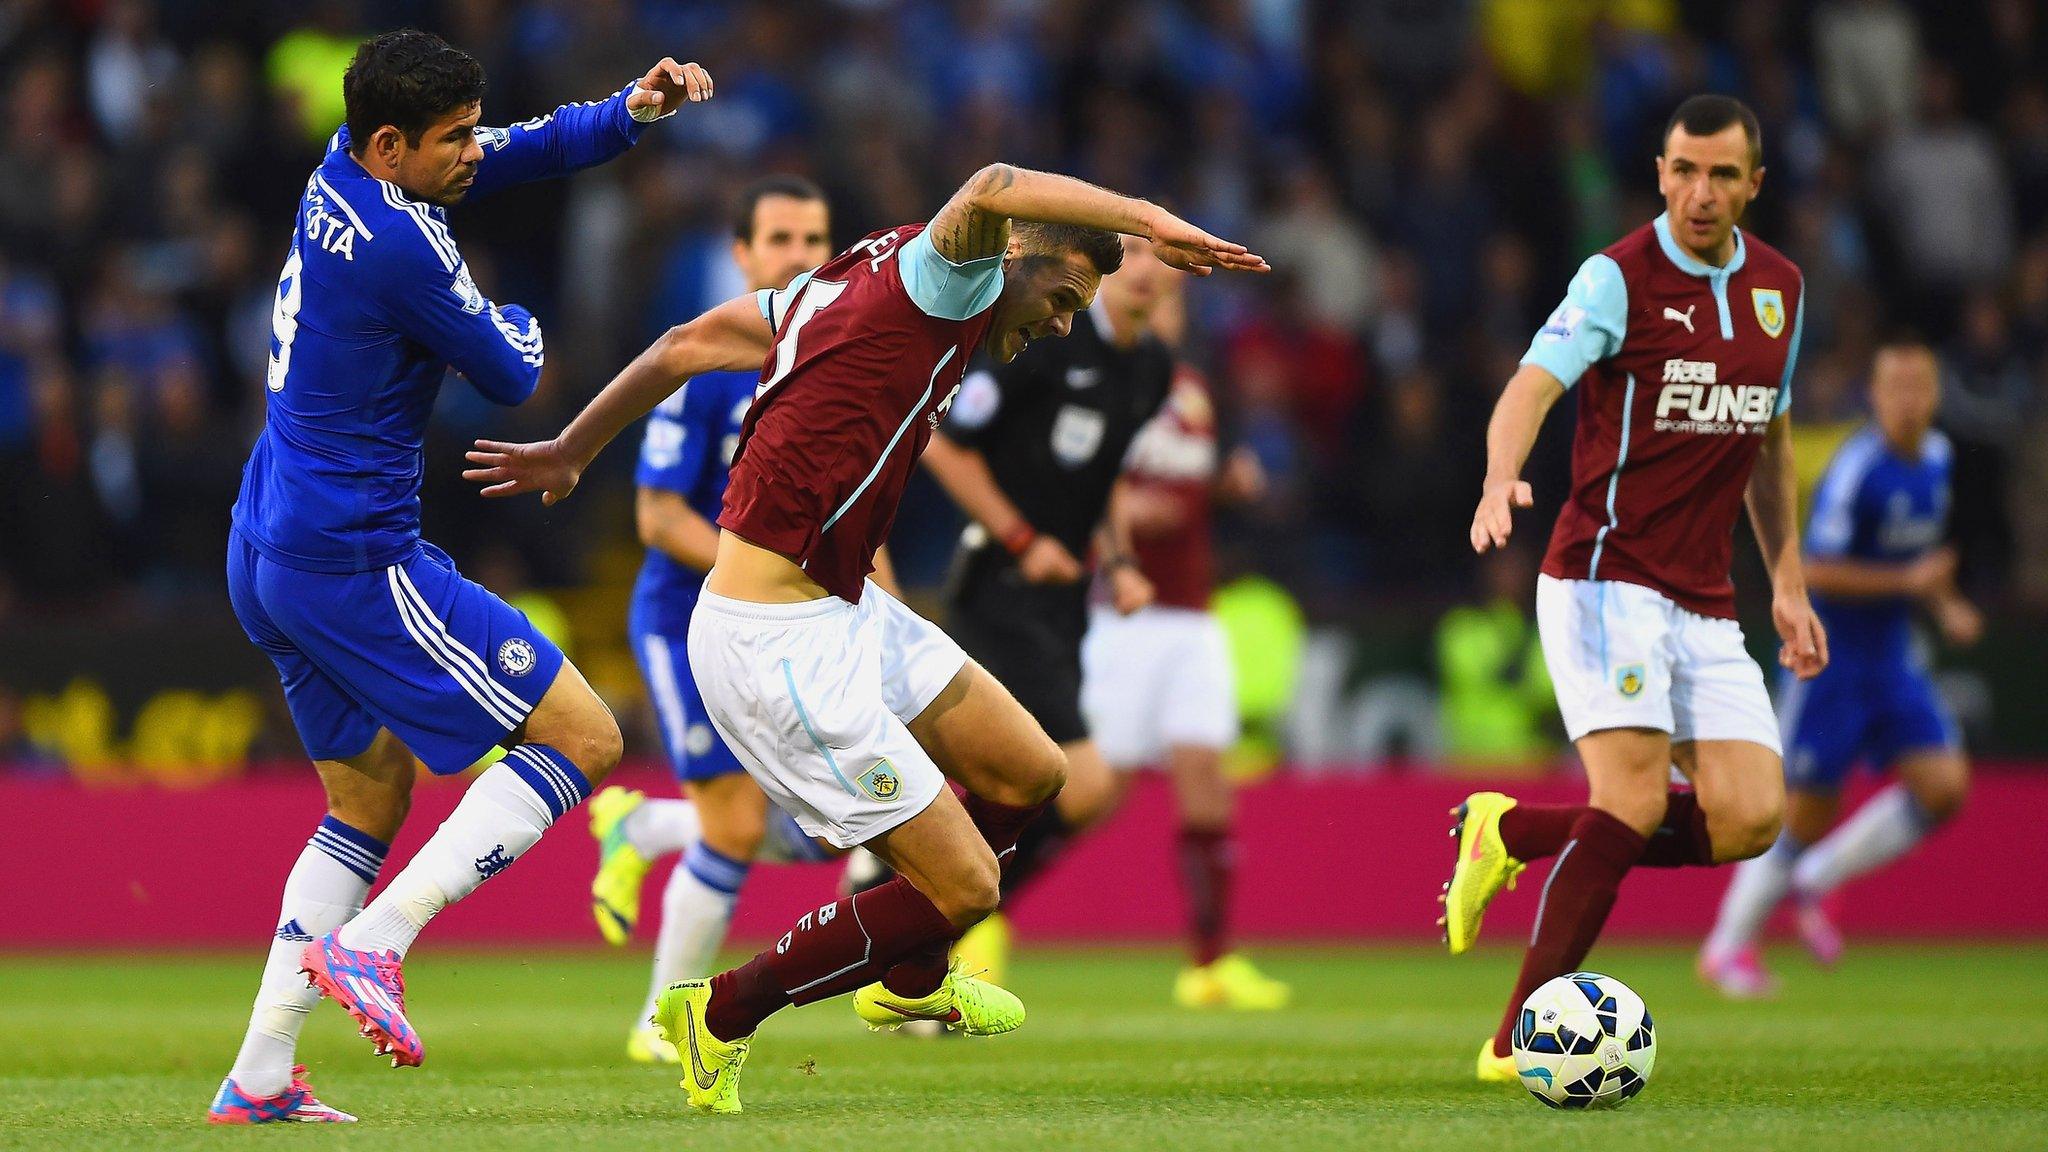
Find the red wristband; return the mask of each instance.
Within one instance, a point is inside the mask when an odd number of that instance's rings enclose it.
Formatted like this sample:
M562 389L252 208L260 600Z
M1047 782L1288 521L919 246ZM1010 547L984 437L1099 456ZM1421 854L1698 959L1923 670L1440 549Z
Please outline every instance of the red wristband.
M998 542L1014 556L1020 556L1037 538L1038 534L1036 530L1029 522L1020 519L1012 528L998 537Z

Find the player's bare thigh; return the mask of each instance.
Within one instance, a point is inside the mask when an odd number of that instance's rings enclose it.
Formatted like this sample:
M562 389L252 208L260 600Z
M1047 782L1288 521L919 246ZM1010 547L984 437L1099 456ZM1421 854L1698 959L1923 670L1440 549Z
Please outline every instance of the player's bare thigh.
M1673 744L1670 759L1692 783L1700 808L1705 812L1716 864L1745 859L1761 854L1775 842L1783 826L1786 804L1782 758L1768 746L1746 740L1698 740Z
M756 857L766 833L770 802L758 784L745 772L733 772L703 780L691 781L686 786L686 794L695 805L701 822L703 844L728 859L752 862Z
M505 748L521 743L545 744L565 756L585 775L593 788L601 784L623 755L623 740L615 717L572 663L565 659L553 683L524 722L506 737Z
M401 826L408 811L417 762L409 750L390 730L379 729L367 751L343 760L319 760L314 763L326 793L329 813L345 824L388 844Z
M970 659L925 710L907 724L911 733L944 774L984 800L1020 807L1042 803L1057 794L1066 780L1066 757L1032 716L979 664Z
M1646 838L1660 825L1665 815L1672 750L1669 733L1653 728L1612 728L1588 732L1574 744L1585 766L1589 785L1589 805L1612 815Z
M1910 792L1921 809L1937 822L1947 820L1959 809L1967 795L1970 777L1968 760L1961 750L1950 748L1929 748L1905 752L1895 761L1895 769L1901 781Z

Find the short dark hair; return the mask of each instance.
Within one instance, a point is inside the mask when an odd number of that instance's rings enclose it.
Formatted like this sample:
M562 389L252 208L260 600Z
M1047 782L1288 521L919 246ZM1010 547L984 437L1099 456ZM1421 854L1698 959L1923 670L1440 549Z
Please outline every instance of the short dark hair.
M360 44L343 77L346 120L353 150L360 152L375 131L386 124L396 126L411 147L419 144L421 135L440 118L482 100L487 84L480 62L435 35L415 29L403 29L374 36Z
M826 201L825 193L816 183L802 176L780 174L757 179L743 188L735 199L732 219L735 238L744 243L752 241L758 204L765 199L778 197L802 201Z
M1020 242L1024 256L1052 257L1067 252L1079 252L1087 257L1100 275L1107 276L1120 269L1124 254L1121 237L1117 233L1078 225L1015 220L1012 225L1012 233Z
M1762 141L1760 124L1753 111L1739 99L1719 94L1699 94L1688 98L1679 105L1667 122L1660 143L1660 148L1667 144L1674 129L1682 125L1690 135L1705 136L1716 134L1735 124L1741 124L1748 143L1751 170L1762 165Z

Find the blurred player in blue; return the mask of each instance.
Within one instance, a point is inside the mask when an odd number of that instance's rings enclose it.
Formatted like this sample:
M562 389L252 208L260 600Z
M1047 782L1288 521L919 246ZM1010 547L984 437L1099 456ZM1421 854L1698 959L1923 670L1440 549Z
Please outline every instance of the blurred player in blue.
M1902 856L1960 806L1968 787L1968 768L1955 723L1938 697L1912 624L1916 609L1925 607L1948 643L1970 645L1982 634L1981 616L1954 585L1956 554L1943 543L1950 504L1951 447L1932 425L1939 399L1939 367L1931 351L1923 344L1895 341L1877 352L1869 385L1874 421L1854 434L1834 455L1817 489L1807 540L1808 580L1837 659L1813 681L1782 680L1778 705L1784 732L1788 794L1785 831L1772 850L1739 866L1698 964L1703 978L1731 997L1767 996L1774 984L1758 959L1755 940L1774 907L1789 894L1794 899L1800 936L1823 965L1837 960L1843 944L1821 901L1841 884ZM1895 771L1897 778L1834 831L1843 781L1858 762Z
M345 1122L354 1118L316 1100L293 1059L298 1033L321 993L335 998L394 1065L419 1065L424 1047L406 1017L401 959L429 919L516 860L616 765L622 745L615 719L571 664L520 612L459 574L444 553L419 538L419 494L424 424L451 366L491 401L514 406L532 395L544 364L541 326L524 308L490 302L474 283L445 222L448 206L522 181L561 176L623 154L651 121L712 93L703 69L666 59L615 95L502 129L478 126L486 80L476 60L428 34L409 30L380 35L360 45L343 79L347 119L305 187L274 305L267 382L267 425L252 450L234 512L227 567L231 603L248 636L274 660L296 728L325 785L329 810L291 872L247 1036L208 1116L214 1123ZM453 813L367 909L363 905L408 806L416 759L437 775L463 771L497 746L508 754L476 778Z
M770 802L712 726L685 655L689 621L717 548L718 518L742 424L760 381L758 370L710 372L693 378L656 408L647 421L636 473L638 533L648 551L635 586L629 621L630 640L644 676L667 756L689 800L655 798L621 787L605 788L590 803L592 833L601 843L599 870L592 886L593 914L606 940L623 945L636 927L643 880L653 862L670 853L685 853L665 886L650 991L628 1039L628 1055L639 1062L677 1063L679 1055L651 1024L657 994L671 982L709 974L752 863L818 860L831 855ZM831 257L828 205L820 188L802 177L774 176L751 183L737 198L731 255L750 291L779 290Z

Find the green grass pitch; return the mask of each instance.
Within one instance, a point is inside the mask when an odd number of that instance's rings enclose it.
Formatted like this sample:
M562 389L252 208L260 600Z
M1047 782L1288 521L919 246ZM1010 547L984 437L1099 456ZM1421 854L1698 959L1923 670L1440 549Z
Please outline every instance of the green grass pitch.
M1166 995L1176 959L1169 951L1023 951L1011 980L1032 1012L1024 1030L1006 1038L934 1041L865 1033L843 1000L781 1015L764 1029L745 1073L745 1116L718 1119L687 1114L672 1071L629 1065L622 1057L623 1028L642 991L644 954L436 952L429 943L408 970L415 1016L429 1047L424 1068L394 1071L375 1060L331 1004L318 1008L302 1051L323 1098L364 1118L353 1128L208 1129L201 1115L234 1052L257 975L257 957L0 957L0 1148L292 1148L464 1150L603 1149L1065 1151L1071 1149L1452 1149L1787 1150L1936 1148L1961 1152L2048 1148L2048 950L2033 948L1861 948L1834 974L1780 955L1787 991L1772 1005L1728 1005L1700 990L1680 949L1604 949L1594 960L1644 994L1659 1025L1659 1068L1644 1094L1618 1113L1553 1114L1520 1091L1471 1081L1471 1057L1494 1020L1516 956L1503 948L1459 959L1411 949L1266 950L1261 959L1296 986L1298 1007L1265 1017L1185 1013Z

